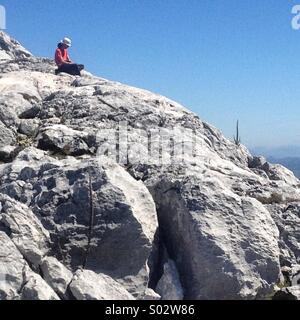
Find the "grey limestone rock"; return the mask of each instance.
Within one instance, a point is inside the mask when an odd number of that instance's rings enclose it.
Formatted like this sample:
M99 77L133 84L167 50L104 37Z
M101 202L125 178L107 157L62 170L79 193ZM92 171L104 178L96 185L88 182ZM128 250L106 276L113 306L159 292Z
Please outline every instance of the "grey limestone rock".
M34 57L16 41L1 31L0 39L0 231L3 255L2 262L11 277L5 290L0 284L0 293L4 299L70 299L73 294L77 299L136 298L158 297L149 289L155 289L159 280L163 299L168 285L177 292L173 297L200 299L264 299L272 294L282 276L282 267L292 268L299 263L300 223L299 219L300 181L287 169L279 165L268 163L263 157L253 157L244 145L238 146L223 136L221 132L178 103L160 95L95 76L85 71L80 79L66 74L54 75L55 65L51 59ZM173 269L166 262L161 253L163 246L168 251L166 256L174 262ZM101 292L104 283L112 287L113 293ZM297 287L294 275L292 288ZM25 286L24 278L29 280Z

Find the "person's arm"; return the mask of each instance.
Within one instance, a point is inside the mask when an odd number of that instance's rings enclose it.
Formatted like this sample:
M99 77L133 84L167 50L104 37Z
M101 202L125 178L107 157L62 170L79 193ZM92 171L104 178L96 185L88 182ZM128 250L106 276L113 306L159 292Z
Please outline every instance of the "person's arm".
M67 61L68 63L72 63L72 59L71 61L68 51L67 54Z

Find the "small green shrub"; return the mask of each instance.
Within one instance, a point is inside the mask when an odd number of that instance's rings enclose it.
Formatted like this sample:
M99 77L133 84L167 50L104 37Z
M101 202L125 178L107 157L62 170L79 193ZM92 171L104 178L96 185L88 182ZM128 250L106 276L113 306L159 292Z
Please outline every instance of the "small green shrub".
M31 146L33 143L33 138L31 137L26 136L22 135L18 135L17 138L17 142L18 146L26 148L27 147Z

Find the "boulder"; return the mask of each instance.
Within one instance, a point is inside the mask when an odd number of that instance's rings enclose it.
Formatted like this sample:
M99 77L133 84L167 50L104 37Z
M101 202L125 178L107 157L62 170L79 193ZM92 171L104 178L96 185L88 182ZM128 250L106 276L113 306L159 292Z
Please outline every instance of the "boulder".
M291 269L293 270L291 270L292 276L292 286L296 286L299 285L300 287L300 265L293 265Z
M7 61L12 60L11 56L3 50L1 48L0 53L0 63L6 62Z
M21 119L19 130L20 133L31 137L35 136L38 131L39 123L36 119L23 119L22 121Z
M273 300L300 300L300 286L298 285L296 286L288 287L283 289L276 292L273 298Z
M106 275L102 274L97 274L90 270L78 270L75 274L73 279L70 285L70 289L74 297L78 300L134 300L134 297L124 288L117 282L110 277Z
M60 300L58 296L50 286L43 280L41 276L33 272L28 272L26 275L24 280L25 280L24 284L22 288L21 296L21 300Z
M11 130L7 127L0 121L0 147L3 147L15 144L16 143L16 139L15 135L12 130Z
M142 300L161 300L161 296L156 292L152 289L151 288L147 288L145 292L143 298L142 296Z
M18 300L20 291L24 282L24 275L26 263L23 258L21 254L8 236L4 232L0 231L0 300Z
M164 265L164 272L156 287L156 290L161 297L162 300L183 300L184 296L184 294L182 286L180 281L178 272L175 264L172 260L168 260Z
M273 219L275 222L279 231L279 235L280 261L282 266L293 267L291 266L299 264L300 250L299 244L300 242L300 203L293 202L289 204L278 204L268 205L267 208L271 214Z
M6 54L1 56L3 57L7 60L19 58L24 58L32 56L30 52L23 47L19 42L12 38L4 32L0 31L0 49Z
M166 180L151 187L153 196L156 201L161 231L166 241L166 245L170 256L176 263L185 292L185 298L192 299L253 299L259 297L263 298L272 292L275 284L279 279L280 271L278 242L279 238L279 232L269 212L255 199L237 196L217 179L205 175L173 182Z
M32 271L17 248L8 236L4 232L0 231L0 300L58 300L59 298L55 293L40 276L40 275Z
M43 257L49 249L50 237L49 233L43 226L39 220L27 206L16 201L7 196L0 193L0 202L1 206L0 217L0 223L4 224L10 231L10 237L18 249L26 259L28 261L32 264L37 267L40 263Z
M249 168L253 169L258 168L256 169L261 169L266 163L267 162L265 158L261 156L258 157L256 156L252 157L249 157L248 162L248 164Z
M88 139L88 134L83 131L77 131L69 128L63 125L53 125L53 126L43 129L40 134L37 138L38 143L38 147L42 149L49 150L59 151L67 155L71 155L78 156L84 154L88 154L91 152L89 147L86 142Z
M14 151L17 149L13 146L6 145L6 146L0 148L0 162L8 162L12 161L14 153Z
M68 297L67 290L70 283L73 277L73 273L69 270L61 263L57 259L53 257L45 257L41 264L41 269L43 278L59 296L65 299L69 298Z
M26 203L41 220L43 225L51 234L52 244L51 251L73 271L85 264L90 269L96 272L105 272L124 285L134 296L142 296L149 282L149 270L147 263L152 251L154 239L158 224L155 205L149 192L142 182L134 180L127 172L114 162L104 157L97 160L87 159L78 160L71 158L56 160L47 156L43 152L33 148L29 148L22 151L14 161L8 165L0 177L1 184L0 193L8 194L16 200ZM35 229L39 226L32 224Z

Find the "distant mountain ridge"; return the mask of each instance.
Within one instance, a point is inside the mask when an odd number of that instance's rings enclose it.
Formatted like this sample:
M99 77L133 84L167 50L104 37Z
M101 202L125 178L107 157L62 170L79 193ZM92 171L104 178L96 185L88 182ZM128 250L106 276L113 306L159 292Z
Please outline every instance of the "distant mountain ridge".
M265 147L261 146L252 148L250 148L251 153L257 156L263 155L267 158L273 157L278 159L285 158L300 158L300 146L298 145L285 145L287 146L273 147Z

